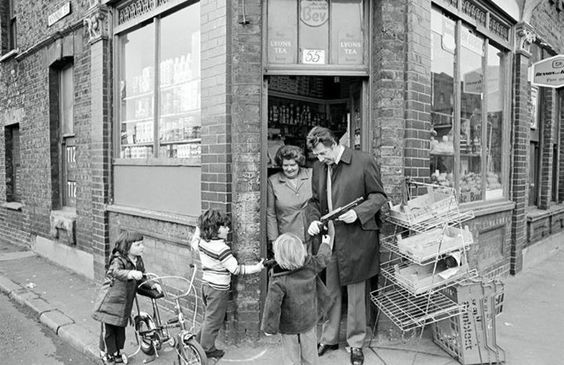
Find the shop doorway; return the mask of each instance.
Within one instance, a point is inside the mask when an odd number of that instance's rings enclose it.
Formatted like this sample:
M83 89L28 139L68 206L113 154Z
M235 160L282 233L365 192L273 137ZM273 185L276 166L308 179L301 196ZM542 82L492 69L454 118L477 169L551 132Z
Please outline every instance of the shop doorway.
M335 134L341 144L356 149L364 149L362 136L363 126L363 78L355 77L325 76L285 76L272 76L267 79L267 156L267 166L269 175L280 170L274 160L274 156L279 147L283 145L294 145L302 148L307 156L307 166L311 166L315 159L306 148L306 136L310 129L318 125L330 128Z

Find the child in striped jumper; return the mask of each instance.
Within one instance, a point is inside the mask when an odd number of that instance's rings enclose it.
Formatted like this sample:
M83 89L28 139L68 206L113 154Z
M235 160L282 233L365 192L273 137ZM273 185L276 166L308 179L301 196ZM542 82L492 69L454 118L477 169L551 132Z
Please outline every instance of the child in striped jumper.
M241 275L257 273L264 269L263 260L253 265L240 265L232 253L230 247L225 243L229 232L230 221L226 214L215 209L208 209L199 218L198 226L195 231L191 243L192 248L198 251L203 270L202 298L205 308L204 320L197 339L205 351L208 357L221 358L225 351L215 348L215 341L224 319L228 303L231 275Z

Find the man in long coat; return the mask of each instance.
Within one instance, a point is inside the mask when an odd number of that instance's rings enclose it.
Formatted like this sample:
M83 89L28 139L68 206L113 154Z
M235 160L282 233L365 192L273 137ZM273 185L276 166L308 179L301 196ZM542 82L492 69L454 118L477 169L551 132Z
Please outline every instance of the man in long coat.
M346 287L348 299L347 322L347 342L351 349L351 364L362 365L364 360L362 349L366 334L366 304L365 281L379 273L379 230L381 224L379 214L380 208L386 203L387 198L381 183L380 172L374 158L365 152L356 151L338 144L332 131L322 127L314 127L307 136L307 144L319 161L314 164L312 179L312 196L308 209L311 223L308 229L309 235L317 235L320 231L319 218L330 211L345 205L360 197L364 198L363 202L351 210L343 214L334 222L335 234L333 253L326 272L327 287L334 297L335 301L328 314L328 319L323 325L318 351L320 357L328 350L337 349L341 310L341 286ZM329 185L327 177L331 176Z

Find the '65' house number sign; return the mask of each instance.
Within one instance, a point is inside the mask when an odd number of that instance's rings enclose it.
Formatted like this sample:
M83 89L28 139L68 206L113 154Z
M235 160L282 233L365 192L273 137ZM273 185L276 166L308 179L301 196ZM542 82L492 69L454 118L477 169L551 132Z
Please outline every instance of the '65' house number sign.
M300 21L306 25L312 27L318 27L324 24L328 21L329 13L329 6L327 0L300 0ZM325 64L326 62L325 49L302 49L302 64Z

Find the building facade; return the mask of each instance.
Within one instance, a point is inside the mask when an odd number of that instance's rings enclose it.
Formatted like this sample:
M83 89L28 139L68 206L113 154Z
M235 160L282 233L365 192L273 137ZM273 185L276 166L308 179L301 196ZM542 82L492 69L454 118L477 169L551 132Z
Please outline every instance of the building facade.
M564 165L562 89L531 85L530 65L564 52L564 2L541 0L480 1L476 0L248 0L236 1L140 0L132 1L76 0L40 1L29 4L15 0L1 0L0 5L0 122L4 131L0 140L0 239L33 247L37 252L88 277L100 280L113 242L121 229L137 230L145 235L147 267L153 272L185 275L194 256L187 246L200 212L212 206L226 210L232 217L232 248L241 262L252 262L266 254L266 178L277 170L270 156L281 143L305 146L305 135L314 124L331 127L344 145L370 152L380 164L384 186L394 203L402 199L402 186L406 178L454 187L463 210L473 210L475 217L468 223L475 239L469 260L482 276L516 274L523 268L523 249L564 228ZM257 275L235 279L226 324L230 338L257 337L267 277Z

